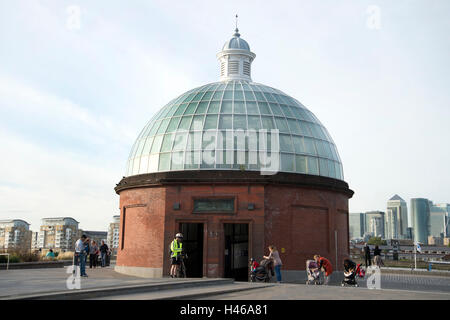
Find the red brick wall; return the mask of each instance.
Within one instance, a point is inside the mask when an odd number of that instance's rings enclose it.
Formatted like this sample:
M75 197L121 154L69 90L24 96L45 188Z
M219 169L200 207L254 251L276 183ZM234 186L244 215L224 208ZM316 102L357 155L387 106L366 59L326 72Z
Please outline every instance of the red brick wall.
M335 192L303 188L293 187L267 186L266 191L265 205L266 209L265 216L265 252L268 253L268 246L273 244L277 247L284 265L282 269L303 270L307 259L312 259L315 254L319 254L328 258L336 269L335 230L337 230L338 240L338 269L342 269L343 258L349 254L347 214L348 216L348 198L344 195Z
M317 253L329 258L335 266L335 230L338 230L338 262L348 255L348 196L335 192L288 186L270 185L224 184L204 184L166 185L155 187L128 189L120 192L121 222L120 231L121 237L123 230L123 213L125 208L125 220L124 247L121 251L122 237L119 246L117 265L159 268L163 267L163 274L167 275L170 267L168 248L174 236L179 230L179 224L188 222L204 223L203 275L210 277L223 277L224 244L223 223L249 223L250 236L249 241L249 256L259 260L268 253L267 246L271 244L277 246L284 264L283 269L304 270L305 261ZM199 196L232 196L237 198L237 214L192 214L193 206L192 198ZM248 210L248 203L255 203L255 210ZM180 210L173 210L174 203L180 203Z

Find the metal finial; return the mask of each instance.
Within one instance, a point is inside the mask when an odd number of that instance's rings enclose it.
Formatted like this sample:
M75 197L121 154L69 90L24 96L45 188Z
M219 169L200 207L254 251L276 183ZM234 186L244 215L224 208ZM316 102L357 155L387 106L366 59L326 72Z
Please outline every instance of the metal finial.
M235 26L236 24L235 32L234 36L238 37L240 36L237 24L238 22L238 16L237 13L235 17L236 19Z

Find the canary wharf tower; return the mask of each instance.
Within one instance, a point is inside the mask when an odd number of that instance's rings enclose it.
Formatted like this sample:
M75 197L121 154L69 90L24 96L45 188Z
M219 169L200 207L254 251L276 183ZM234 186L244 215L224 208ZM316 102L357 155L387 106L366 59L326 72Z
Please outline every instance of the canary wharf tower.
M224 277L247 281L249 258L259 259L268 254L267 245L275 245L279 250L285 272L304 270L306 260L317 254L328 257L336 267L342 264L342 260L349 254L348 215L348 200L353 194L344 180L342 164L336 146L327 130L311 111L294 98L277 89L253 81L251 75L252 63L256 57L237 29L216 56L219 62L219 81L206 84L176 97L160 109L143 128L130 151L125 175L114 189L120 196L120 235L116 271L146 277L159 277L168 276L170 265L168 248L176 233L181 232L184 236L184 247L189 257L186 261L188 277Z

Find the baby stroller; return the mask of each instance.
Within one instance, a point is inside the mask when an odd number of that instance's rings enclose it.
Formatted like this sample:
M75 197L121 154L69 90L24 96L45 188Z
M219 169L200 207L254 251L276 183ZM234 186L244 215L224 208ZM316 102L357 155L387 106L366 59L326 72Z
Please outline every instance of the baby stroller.
M320 281L320 271L319 271L317 263L313 260L307 260L306 263L306 267L307 279L306 284L308 285L313 283L317 285L317 284L321 284Z
M258 266L258 264L254 264L255 260L252 257L251 261L252 265L251 264L250 278L251 282L262 281L266 282L270 282L271 280L272 268L271 270L272 261L265 259L262 260Z
M351 268L351 271L344 271L344 280L343 280L341 285L344 286L353 286L358 287L357 278L364 278L365 274L364 270L361 266L361 264L358 264Z

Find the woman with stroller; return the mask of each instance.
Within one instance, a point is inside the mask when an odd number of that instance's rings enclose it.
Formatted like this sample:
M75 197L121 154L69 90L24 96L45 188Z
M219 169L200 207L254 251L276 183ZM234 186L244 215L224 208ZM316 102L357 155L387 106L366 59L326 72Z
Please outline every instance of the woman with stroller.
M268 248L270 252L269 256L265 256L262 258L266 259L274 261L273 262L274 267L277 280L277 283L281 283L281 270L282 262L280 258L279 254L275 246L271 245Z
M319 270L323 269L325 272L325 279L324 284L327 285L329 281L329 279L333 271L332 265L330 261L324 257L319 256L321 255L316 255L315 254L314 259L318 265Z
M345 259L344 262L344 277L345 277L342 283L342 285L346 285L344 284L351 285L357 285L355 277L356 277L356 263L349 259Z

